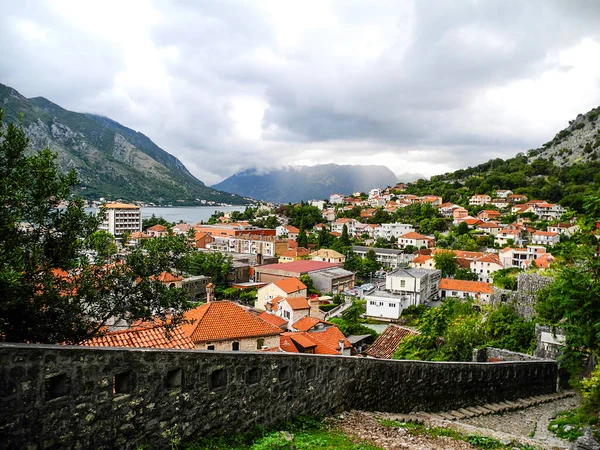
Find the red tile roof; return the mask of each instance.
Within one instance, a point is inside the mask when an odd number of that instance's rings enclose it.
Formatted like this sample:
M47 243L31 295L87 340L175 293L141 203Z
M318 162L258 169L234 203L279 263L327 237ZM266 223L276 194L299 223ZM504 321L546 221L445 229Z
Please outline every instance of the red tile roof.
M158 224L155 225L147 229L147 231L166 232L167 230L167 228L165 226Z
M288 294L302 290L306 289L308 287L298 279L293 277L285 279L274 281L273 284ZM293 263L288 263L285 265L289 265Z
M420 234L416 232L410 232L403 235L399 236L399 239L403 239L401 238L408 239L415 239L420 240L429 239L428 237Z
M161 326L140 327L110 332L104 335L83 342L79 344L83 346L104 347L150 348L185 349L191 349L195 348L194 344L190 338L179 328L175 328L167 334L166 330Z
M161 273L155 278L159 281L163 283L169 283L173 282L182 281L183 277L171 274L171 273L165 271Z
M181 326L185 334L190 337L194 343L242 338L279 335L282 331L275 326L252 314L240 306L230 301L213 301L200 306L185 313L185 319L192 322Z
M489 294L492 294L493 290L491 285L488 283L476 281L456 280L454 279L442 278L439 283L439 289L455 291L466 292Z
M289 297L285 299L292 309L293 310L299 310L308 309L311 307L310 306L306 298L307 297Z
M258 317L267 322L279 328L283 328L287 323L287 320L273 314L271 314L265 311L259 314Z
M413 330L396 325L390 324L381 334L369 348L362 353L375 358L391 359L398 347L401 340L409 336L415 336L419 334L418 332Z
M345 337L341 331L336 326L332 326L322 331L308 332L293 332L283 333L280 338L280 347L283 351L297 353L304 348L314 348L314 354L337 355L341 354L340 341L344 341L344 349L351 348L351 343Z
M326 325L331 326L332 324L313 317L306 316L301 319L297 321L293 324L293 328L299 331L308 331L315 326L319 324L323 324Z

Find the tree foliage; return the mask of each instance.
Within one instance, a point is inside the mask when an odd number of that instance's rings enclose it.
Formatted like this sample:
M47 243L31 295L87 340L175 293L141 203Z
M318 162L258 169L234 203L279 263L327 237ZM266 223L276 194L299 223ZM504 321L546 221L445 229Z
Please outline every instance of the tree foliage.
M432 256L434 260L436 269L441 270L442 274L441 273L442 277L450 277L454 276L458 268L457 258L454 252L448 251L443 251L437 253Z
M13 125L3 126L0 113L0 223L0 333L7 342L77 343L98 335L109 321L120 318L131 321L160 319L173 327L181 322L183 311L189 307L187 296L182 289L169 289L154 277L177 266L180 255L173 253L154 262L155 253L143 254L141 249L136 249L124 260L116 264L102 265L89 263L83 252L87 243L91 243L99 222L97 216L85 214L82 199L71 197L71 192L78 184L76 173L61 174L56 161L57 155L46 148L28 157L28 141L23 130Z
M193 275L202 275L210 277L212 282L216 288L225 289L228 287L228 277L233 265L233 260L231 256L227 256L218 252L202 252L198 251L188 255L184 262L187 271Z

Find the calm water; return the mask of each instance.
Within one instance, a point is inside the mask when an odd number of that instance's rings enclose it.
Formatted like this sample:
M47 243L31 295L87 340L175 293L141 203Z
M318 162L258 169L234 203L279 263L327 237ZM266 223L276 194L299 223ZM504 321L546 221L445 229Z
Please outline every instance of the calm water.
M232 211L244 211L245 206L200 206L196 207L142 207L142 218L150 218L153 214L158 217L162 217L171 222L177 223L181 220L186 223L193 224L202 221L206 222L215 211L227 212ZM95 211L95 208L86 208L86 211L90 212Z

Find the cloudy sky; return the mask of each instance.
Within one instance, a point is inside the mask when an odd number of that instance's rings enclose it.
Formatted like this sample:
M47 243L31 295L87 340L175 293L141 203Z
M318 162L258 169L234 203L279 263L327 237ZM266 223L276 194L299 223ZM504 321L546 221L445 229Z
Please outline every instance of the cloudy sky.
M14 87L27 97L43 96L68 109L105 115L145 134L182 161L199 178L210 185L246 167L266 168L284 165L329 163L386 165L396 173L419 173L428 176L483 162L493 157L509 157L547 142L576 115L600 105L600 1L553 0L385 1L293 1L277 0L252 1L82 1L78 0L28 1L0 0L0 82Z

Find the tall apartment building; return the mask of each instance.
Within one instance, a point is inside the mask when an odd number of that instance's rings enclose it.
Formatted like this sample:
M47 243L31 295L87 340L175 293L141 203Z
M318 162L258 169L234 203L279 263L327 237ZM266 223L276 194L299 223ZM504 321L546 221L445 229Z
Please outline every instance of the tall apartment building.
M124 233L132 233L142 231L142 225L141 208L137 205L114 202L116 203L109 203L105 205L106 211L106 215L102 223L100 224L99 229L107 232L115 236L120 236Z

